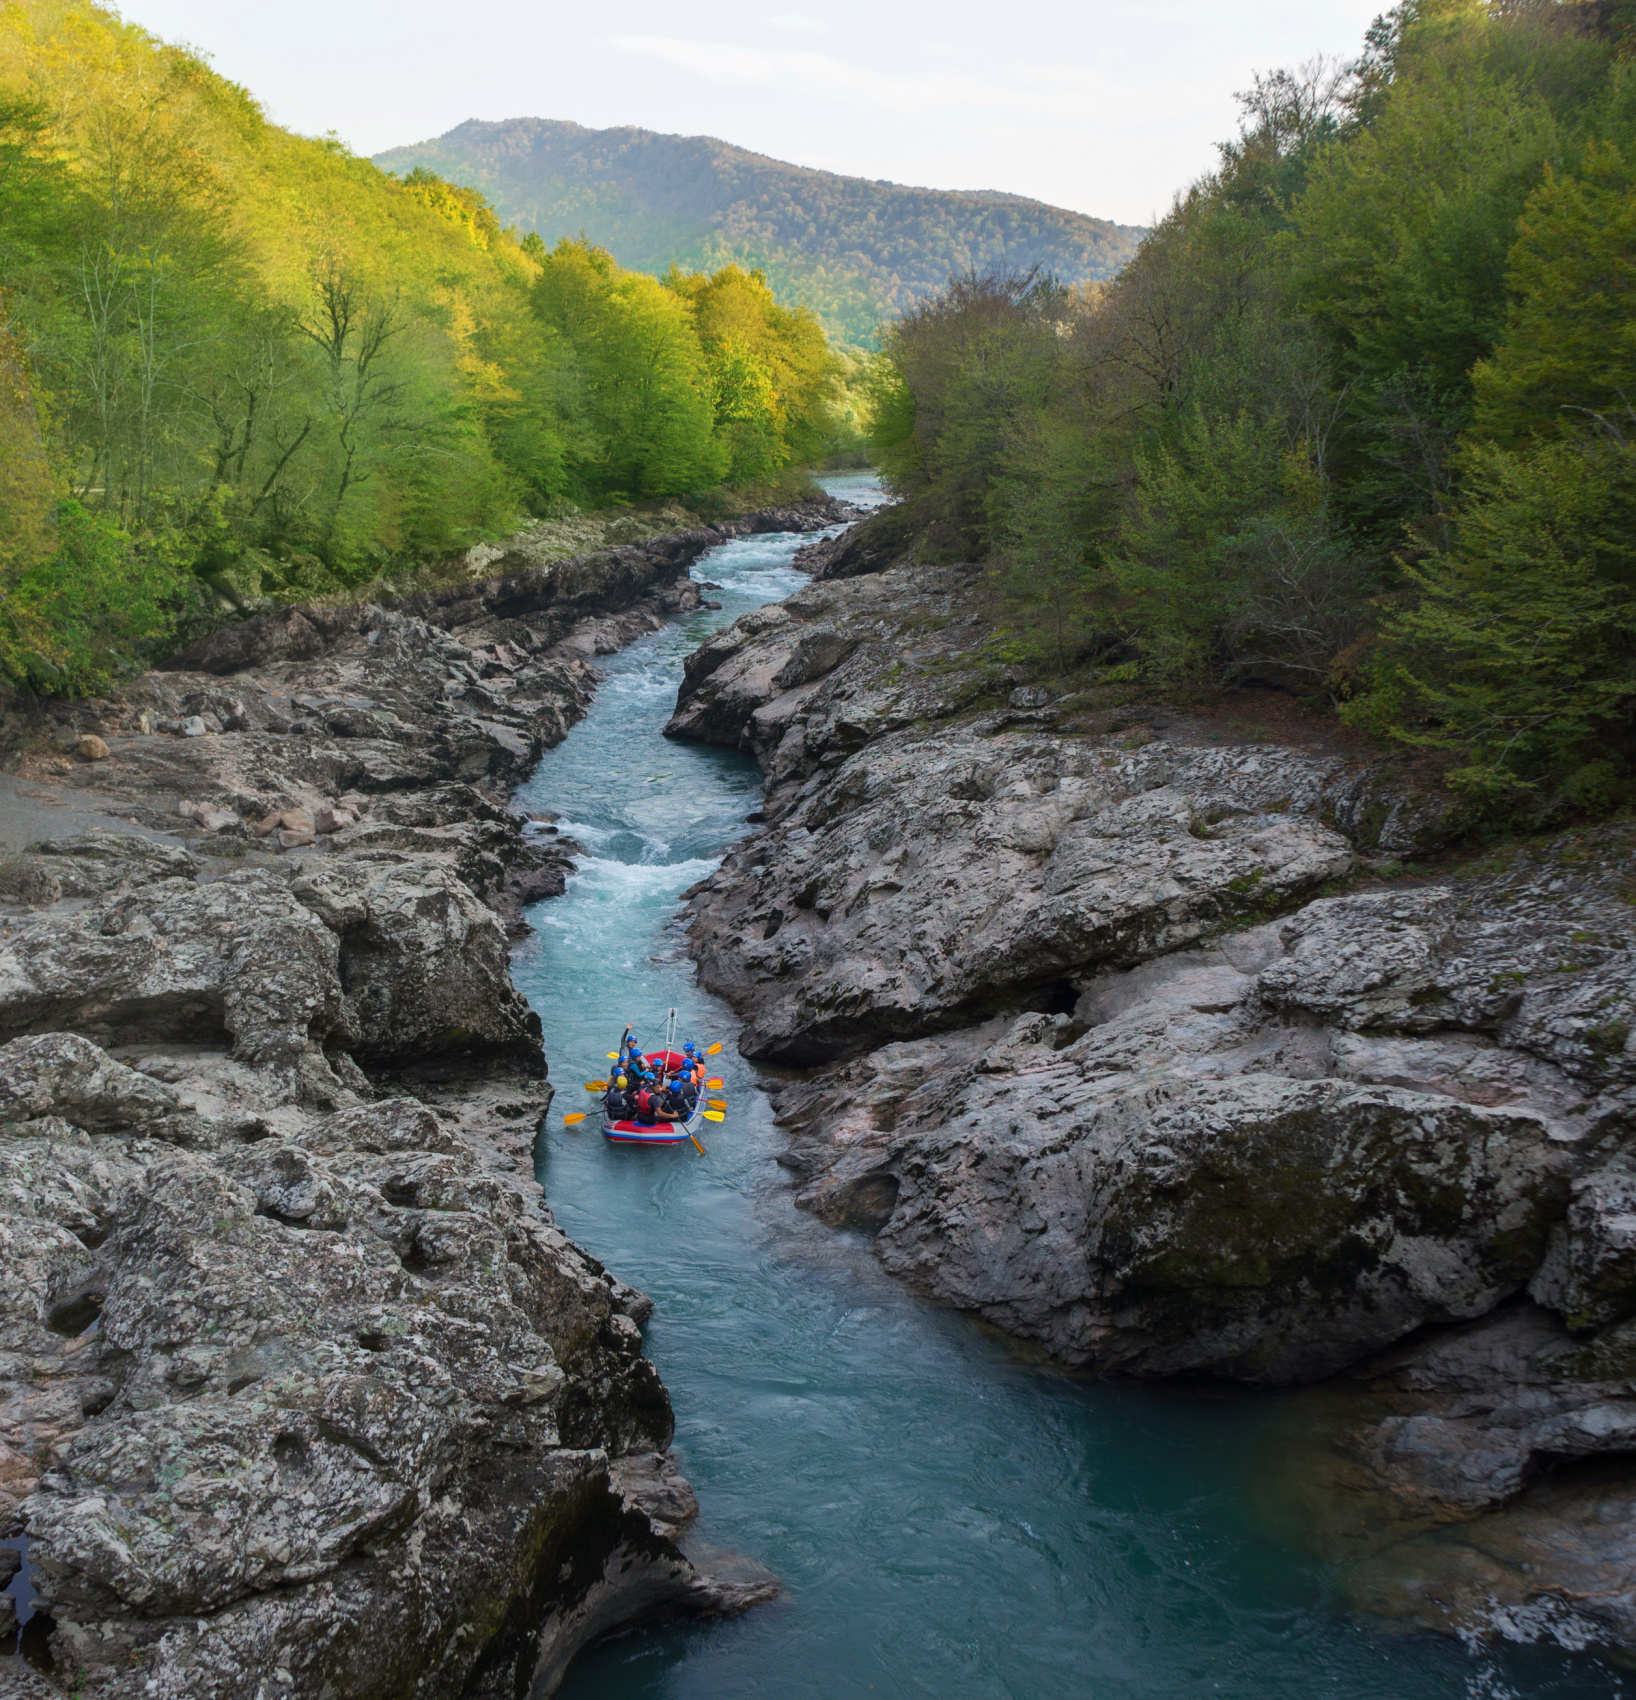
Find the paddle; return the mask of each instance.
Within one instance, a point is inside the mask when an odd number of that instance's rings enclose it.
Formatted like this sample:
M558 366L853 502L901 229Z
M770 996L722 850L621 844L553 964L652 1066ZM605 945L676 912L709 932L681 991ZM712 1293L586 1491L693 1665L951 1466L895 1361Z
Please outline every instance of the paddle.
M705 1149L699 1141L696 1136L690 1133L689 1137L701 1156L707 1155Z
M723 1048L722 1042L716 1042L707 1047L704 1054L709 1055L715 1055L721 1052Z
M707 1110L703 1113L705 1118L714 1122L724 1122L726 1118L724 1113L712 1110Z
M598 1092L607 1090L608 1082L604 1081L593 1081L584 1083L584 1089L588 1092Z
M570 1126L576 1125L587 1118L586 1113L574 1113L565 1115L564 1120L565 1125Z
M708 1108L716 1110L725 1111L728 1107L726 1100L713 1099L707 1100Z
M724 1080L720 1078L709 1078L705 1081L705 1085L708 1089L715 1090L720 1090L724 1088Z
M606 1053L607 1060L619 1061L620 1053Z

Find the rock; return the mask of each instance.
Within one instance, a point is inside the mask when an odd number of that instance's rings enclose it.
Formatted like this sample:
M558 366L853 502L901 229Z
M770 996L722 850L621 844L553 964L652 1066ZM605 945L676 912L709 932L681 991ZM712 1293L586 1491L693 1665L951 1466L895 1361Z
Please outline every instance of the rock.
M193 880L201 870L198 861L184 848L135 835L107 833L80 835L30 844L20 863L54 886L59 897L94 897L123 885L146 886L173 879Z
M1539 1120L1378 1088L1250 1076L1195 1084L1184 1098L1163 1085L1089 1086L1095 1048L1067 1050L1058 1076L966 1088L953 1118L936 1131L899 1132L887 1166L898 1182L896 1202L876 1244L885 1266L1048 1346L1069 1361L1146 1375L1205 1374L1276 1383L1328 1375L1427 1323L1481 1314L1522 1285L1536 1269L1565 1187L1562 1159Z
M86 761L98 761L107 759L111 753L109 747L102 738L93 734L82 734L77 741L77 752Z
M1579 1177L1575 1182L1565 1221L1554 1229L1549 1254L1534 1278L1529 1291L1542 1304L1560 1313L1568 1328L1578 1331L1594 1330L1636 1314L1636 1176L1626 1159Z
M1087 978L1071 1016L1030 1014L1001 1027L949 1033L918 1071L887 1061L913 1049L894 1045L777 1095L780 1118L798 1130L791 1160L807 1179L799 1201L829 1218L878 1229L877 1250L889 1268L1075 1360L1143 1374L1208 1373L1277 1381L1333 1372L1414 1327L1483 1313L1525 1285L1579 1330L1636 1316L1635 1196L1623 1156L1630 1143L1629 1066L1624 1048L1594 1051L1579 1024L1623 994L1628 968L1620 925L1623 828L1561 841L1559 862L1536 851L1462 884L1316 900L1286 918ZM1575 867L1582 885L1571 912L1543 902L1561 867Z
M452 871L437 865L341 861L304 875L289 890L340 939L340 972L345 981L353 1053L368 1067L402 1066L422 1059L499 1053L542 1073L539 1019L509 983L507 937L493 914Z
M872 1044L970 1023L1064 979L1187 945L1226 921L1288 901L1350 871L1354 857L1346 841L1316 818L1323 772L1296 755L1242 756L1150 745L1136 753L1039 736L983 738L952 728L935 735L882 735L735 857L695 901L694 937L705 981L751 1012L741 1046L747 1055L799 1066L826 1061ZM754 878L728 878L742 868L763 870Z
M197 824L196 849L110 834L33 845L0 873L0 892L35 906L9 918L0 941L0 1524L32 1535L56 1684L121 1700L157 1693L251 1700L270 1682L292 1695L551 1691L582 1642L638 1615L739 1611L775 1590L770 1579L702 1577L674 1543L696 1508L669 1455L670 1403L639 1336L652 1302L607 1273L557 1230L530 1175L534 1134L549 1103L537 1020L508 982L506 928L523 902L560 887L575 845L529 842L502 793L584 711L597 675L565 649L605 652L699 601L685 566L723 534L701 531L564 562L529 559L512 579L454 586L395 607L283 610L213 635L167 671L125 684L107 723L140 729L97 765L96 790L146 825ZM326 855L245 867L252 822L267 849L326 840Z
M1280 926L1287 954L1261 971L1257 984L1261 997L1272 1006L1309 1012L1342 1027L1434 1028L1443 1024L1434 1004L1439 954L1447 944L1453 920L1453 898L1448 888L1431 887L1400 894L1390 892L1315 902Z
M836 580L880 573L911 555L917 529L907 510L894 504L877 510L839 536L809 547L797 554L796 565L811 573L815 579Z
M873 1238L886 1270L1077 1365L1138 1377L1209 1376L1272 1384L1347 1376L1291 1406L1315 1538L1362 1608L1442 1631L1632 1646L1636 1436L1636 956L1628 905L1636 831L1618 822L1478 854L1459 845L1460 808L1401 764L1323 746L1236 742L1217 720L1123 700L1102 681L1054 694L986 658L977 569L899 565L916 541L902 514L814 547L804 562L822 581L737 621L693 653L668 731L753 752L768 783L757 831L688 894L700 977L742 1013L746 1054L795 1068L770 1086L800 1207ZM1435 881L1400 861L1438 851Z
M255 823L254 830L257 835L264 837L283 832L312 834L315 826L314 814L304 807L292 807L271 813Z
M299 1689L386 1697L417 1667L466 1670L481 1651L518 1668L566 1658L576 1644L575 1615L609 1563L642 1569L648 1599L688 1611L729 1609L668 1542L692 1516L687 1487L648 1463L669 1438L669 1409L647 1363L625 1343L619 1293L515 1189L480 1173L472 1151L419 1106L399 1102L288 1124L294 1139L149 1158L113 1206L113 1230L97 1253L101 1330L76 1350L109 1385L97 1416L60 1426L25 1507L43 1608L52 1615L58 1679L110 1683L107 1692L186 1691L185 1672L207 1662L215 1694L252 1696L273 1665L301 1671ZM499 1643L460 1636L485 1599L525 1577L541 1607ZM615 1487L606 1456L636 1449L632 1482ZM371 1623L398 1626L387 1640L346 1631L368 1603ZM395 1154L369 1156L367 1126L385 1135ZM576 1438L564 1445L562 1405L571 1398ZM543 1547L552 1556L536 1578L525 1557Z
M124 1128L151 1122L179 1108L175 1094L162 1084L108 1057L99 1047L72 1033L54 1033L12 1040L0 1047L0 1124L58 1114L82 1128Z
M290 1063L335 1030L343 1015L338 941L275 875L254 869L203 886L171 879L121 895L117 892L72 916L45 917L0 946L0 1036L71 1028L102 1038L229 1039L237 1055L261 1063Z
M1020 686L1012 690L1007 700L1011 708L1022 710L1035 710L1047 706L1052 699L1052 693L1043 686Z
M58 903L63 895L62 884L49 867L41 863L39 859L24 856L0 864L0 901L32 908L47 907Z

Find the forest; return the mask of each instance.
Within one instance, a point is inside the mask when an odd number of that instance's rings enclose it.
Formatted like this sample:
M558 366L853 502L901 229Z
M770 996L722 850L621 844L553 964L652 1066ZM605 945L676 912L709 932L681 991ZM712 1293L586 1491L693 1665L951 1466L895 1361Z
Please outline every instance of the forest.
M934 190L835 174L778 161L708 136L666 135L630 126L598 131L565 121L520 117L500 122L467 121L439 138L378 154L376 163L401 172L417 166L479 187L510 220L543 234L586 231L630 267L660 273L674 259L702 269L734 262L763 270L782 298L812 307L837 343L857 351L873 347L877 324L937 292L953 273L1002 265L1017 269L1037 265L1069 283L1110 278L1134 251L1142 231L1005 193Z
M1636 2L1626 0L1409 0L1375 21L1355 62L1266 75L1241 97L1244 121L1211 173L1187 189L1114 282L1073 290L1040 273L972 272L895 323L871 372L874 446L923 559L986 559L1002 624L996 649L1056 674L1080 673L1186 699L1237 685L1284 689L1437 764L1477 819L1539 825L1636 800Z
M52 695L97 691L237 608L346 591L505 533L526 517L761 484L828 451L841 418L843 367L811 313L783 308L761 274L729 264L710 274L629 272L583 239L546 244L505 227L482 195L419 169L395 178L331 140L304 139L269 123L253 98L199 60L83 0L9 0L0 7L0 680Z

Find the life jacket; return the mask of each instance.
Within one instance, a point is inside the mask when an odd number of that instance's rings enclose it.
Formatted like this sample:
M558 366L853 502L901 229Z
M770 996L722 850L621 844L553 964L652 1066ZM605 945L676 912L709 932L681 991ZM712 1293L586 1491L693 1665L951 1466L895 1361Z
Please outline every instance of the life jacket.
M634 1097L634 1104L639 1114L651 1115L655 1107L652 1092L648 1088L644 1087L637 1091Z

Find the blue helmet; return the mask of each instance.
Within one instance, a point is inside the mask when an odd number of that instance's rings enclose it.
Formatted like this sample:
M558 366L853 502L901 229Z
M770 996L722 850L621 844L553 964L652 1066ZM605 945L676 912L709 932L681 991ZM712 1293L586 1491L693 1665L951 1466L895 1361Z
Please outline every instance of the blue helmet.
M684 1045L684 1053L690 1057L697 1057L697 1051L696 1046L693 1042L689 1042Z

